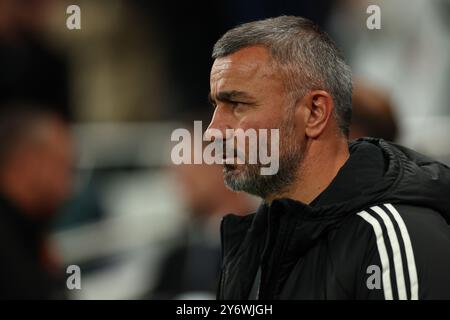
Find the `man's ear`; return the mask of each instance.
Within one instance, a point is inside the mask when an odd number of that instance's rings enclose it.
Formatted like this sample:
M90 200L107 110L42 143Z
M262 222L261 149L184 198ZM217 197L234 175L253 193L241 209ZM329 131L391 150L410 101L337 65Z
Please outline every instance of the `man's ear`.
M305 131L305 135L309 137L314 139L319 137L324 131L327 126L334 108L334 104L331 95L327 92L323 90L313 90L306 94L303 98L301 103L304 108L303 116Z

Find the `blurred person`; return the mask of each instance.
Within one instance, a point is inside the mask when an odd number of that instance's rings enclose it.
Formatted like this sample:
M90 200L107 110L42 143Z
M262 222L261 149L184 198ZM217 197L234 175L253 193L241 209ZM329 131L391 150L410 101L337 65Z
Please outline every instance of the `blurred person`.
M352 109L352 119L349 134L349 140L354 140L363 137L372 137L381 138L388 141L395 141L397 137L398 127L394 108L391 99L382 90L366 84L360 81L356 81L353 88Z
M1 113L0 120L0 299L41 299L64 298L64 281L60 272L57 258L47 237L49 223L68 196L71 190L73 159L73 144L68 125L56 115L23 108L22 110L10 109Z
M218 283L221 262L220 237L220 221L225 214L232 212L243 216L255 210L254 200L245 194L233 192L225 187L222 176L222 169L220 165L193 164L184 164L174 168L176 178L179 183L179 191L186 204L188 220L185 230L181 237L181 243L169 252L162 264L159 280L152 294L152 298L159 299L214 299Z
M236 136L228 133L226 129L279 129L279 169L274 175L260 175L261 164L225 164L223 170L225 183L233 190L246 192L262 198L264 202L255 214L242 217L230 215L222 220L221 235L224 258L218 292L218 299L425 299L450 298L450 201L448 195L450 188L450 168L410 149L376 138L363 138L349 143L348 134L351 117L352 82L351 71L333 41L311 21L300 17L282 16L244 24L230 30L218 40L213 49L213 64L210 77L210 99L215 109L206 137L220 131L225 143ZM234 149L237 156L245 151Z

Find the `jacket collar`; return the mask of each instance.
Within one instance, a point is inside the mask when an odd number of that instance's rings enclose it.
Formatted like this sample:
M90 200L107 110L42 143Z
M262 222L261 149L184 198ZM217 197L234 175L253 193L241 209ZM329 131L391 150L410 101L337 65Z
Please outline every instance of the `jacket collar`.
M245 238L258 237L262 234L269 233L272 225L272 231L276 224L287 222L292 233L290 249L299 253L305 251L325 231L337 226L342 219L348 214L362 209L373 195L370 191L367 195L367 190L376 190L376 194L385 189L395 180L396 174L391 174L390 182L379 186L379 182L385 178L388 163L382 150L373 144L364 141L349 143L350 157L327 188L309 205L290 199L281 199L275 200L269 205L263 203L255 214L249 216L241 217L230 215L224 218L222 237L228 241L225 245L224 250L230 249L234 245L246 244ZM249 243L255 242L249 239Z
M270 205L263 203L256 213L244 217L229 215L224 218L222 224L222 245L224 265L229 268L225 273L224 277L232 277L238 284L226 288L227 292L225 296L241 297L247 298L258 266L270 260L266 265L288 269L316 243L318 239L331 230L338 227L347 215L362 209L373 195L364 193L369 189L387 189L391 182L380 187L376 184L382 180L386 170L386 164L382 150L368 142L349 143L350 157L324 192L309 205L290 199L276 199ZM395 173L390 179L395 180Z

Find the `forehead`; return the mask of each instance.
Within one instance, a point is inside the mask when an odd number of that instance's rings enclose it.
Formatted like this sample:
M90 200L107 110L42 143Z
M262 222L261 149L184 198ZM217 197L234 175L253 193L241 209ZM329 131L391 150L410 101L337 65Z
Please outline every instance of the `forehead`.
M274 78L277 78L271 63L271 58L268 50L261 46L251 46L239 50L232 54L215 60L211 70L211 86L227 87L238 83L243 84L253 84L259 80Z

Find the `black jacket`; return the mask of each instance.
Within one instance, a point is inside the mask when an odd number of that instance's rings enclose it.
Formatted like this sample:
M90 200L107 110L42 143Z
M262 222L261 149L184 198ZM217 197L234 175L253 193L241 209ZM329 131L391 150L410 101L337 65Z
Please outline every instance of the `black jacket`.
M0 300L7 299L64 299L64 279L52 274L46 269L41 261L42 243L46 229L47 223L40 221L34 221L26 214L5 197L0 194Z
M222 242L223 264L218 293L218 299L247 299L257 297L261 299L417 299L450 298L450 175L450 168L409 149L378 139L365 138L349 143L350 157L326 190L309 205L288 199L275 200L270 206L263 204L255 214L243 217L228 215L222 220Z

